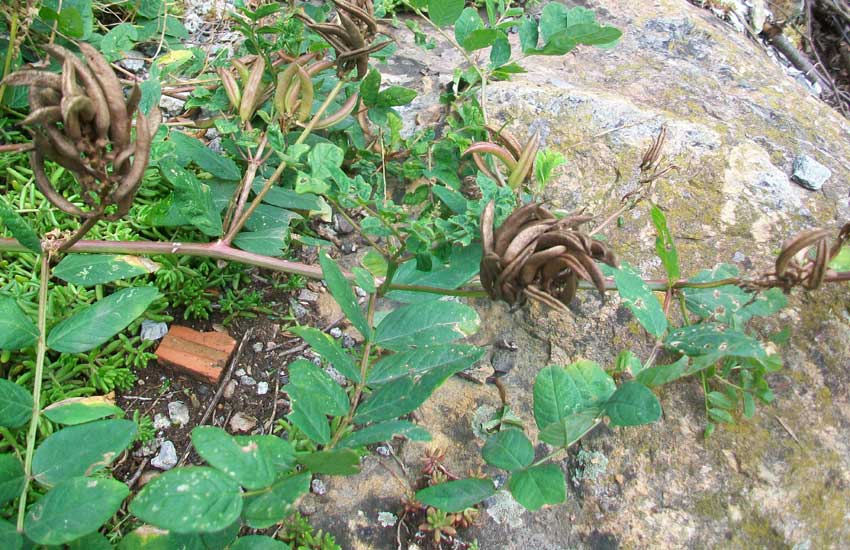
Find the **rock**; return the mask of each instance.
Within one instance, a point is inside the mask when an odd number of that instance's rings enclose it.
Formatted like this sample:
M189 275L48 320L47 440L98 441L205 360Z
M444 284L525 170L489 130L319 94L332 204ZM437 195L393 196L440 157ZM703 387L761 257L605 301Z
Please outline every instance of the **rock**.
M808 155L803 154L796 157L794 161L792 178L796 182L807 189L816 191L821 189L825 182L832 175L831 170Z
M292 312L296 319L302 319L309 314L309 310L299 303L293 299L290 299L290 305Z
M311 480L311 492L317 495L321 496L326 494L327 490L324 483L321 479L315 478Z
M235 369L234 376L239 377L246 376L247 373L245 369L244 368L240 368L236 370Z
M350 336L346 334L343 335L342 343L342 347L345 349L349 349L353 348L356 344L356 340Z
M154 455L157 451L162 441L157 439L152 439L140 445L138 449L133 452L133 456L140 458L146 457ZM170 427L170 422L166 421Z
M245 433L249 432L255 428L257 424L257 418L253 416L240 411L234 414L229 421L229 426L233 432Z
M169 402L167 407L170 420L174 424L180 426L184 426L188 424L190 420L190 414L187 406L181 401Z
M232 398L238 385L238 381L232 379L227 382L223 391L222 395L224 399L228 400Z
M127 57L117 62L120 66L133 73L140 73L145 67L145 56L143 53L133 50L127 52Z
M240 377L239 382L241 385L248 386L253 386L257 384L256 380L253 377L245 375Z
M263 343L259 342L255 342L252 346L253 351L256 353L260 353L263 351L264 347Z
M165 415L161 413L156 413L153 420L153 425L156 430L163 430L171 427L172 423Z
M262 381L257 383L257 394L259 395L263 395L267 394L269 390L269 386L268 382Z
M152 466L161 470L169 470L176 466L178 461L176 450L173 443L166 439L161 446L158 455L152 459L150 463Z
M336 338L340 338L343 334L342 330L338 327L334 327L330 329L329 333L332 337Z
M155 341L161 339L168 331L168 325L163 322L155 322L147 319L142 321L140 334L143 341Z
M347 235L353 233L355 230L354 226L344 217L337 214L334 217L334 228L337 233L341 235Z
M386 528L394 527L398 520L397 516L390 512L379 512L377 516L377 522L379 526Z
M318 301L319 295L315 292L311 290L307 289L302 289L299 293L298 300L302 302L312 303Z
M166 95L162 95L160 99L159 105L163 112L172 116L180 114L184 109L185 100Z
M390 447L383 445L381 445L375 448L376 453L380 455L380 456L387 457L391 455L392 451Z

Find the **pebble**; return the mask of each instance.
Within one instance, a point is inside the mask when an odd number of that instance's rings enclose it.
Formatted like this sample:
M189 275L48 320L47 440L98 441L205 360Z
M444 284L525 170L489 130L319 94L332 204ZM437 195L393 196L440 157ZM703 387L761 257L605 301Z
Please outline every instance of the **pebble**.
M130 72L137 73L141 72L145 68L144 54L136 51L127 52L127 57L117 62L121 66Z
M396 524L397 520L397 516L396 516L390 512L379 512L377 517L378 525L385 528L392 527Z
M342 235L345 235L353 233L355 229L353 225L344 217L337 214L334 217L334 228L336 232Z
M392 455L391 450L388 446L381 445L376 448L376 453L384 457L388 457Z
M299 301L306 302L310 303L318 301L319 297L317 293L312 291L308 289L303 289L299 292L298 299Z
M263 350L264 346L261 342L257 342L253 344L252 348L255 353L261 353Z
M253 378L249 376L245 375L240 377L239 382L242 385L249 386L253 386L257 384L256 380Z
M141 445L137 450L133 452L133 455L138 458L144 457L151 456L155 454L160 443L160 441L156 440L149 440Z
M160 99L160 106L162 110L169 114L174 115L181 113L184 109L185 101L180 99L164 95Z
M147 319L142 321L141 328L141 339L144 341L155 341L161 339L168 331L168 325L163 322L155 322Z
M178 459L174 445L170 440L165 440L161 446L158 455L151 460L151 465L161 470L169 470L177 465Z
M344 335L343 336L342 343L342 347L346 349L348 349L353 348L356 344L356 340L352 337L346 334Z
M344 242L341 247L341 251L345 254L350 254L356 252L357 248L357 247L356 243L350 242Z
M241 368L239 369L237 369L234 373L235 376L240 377L244 376L247 374L245 369Z
M223 391L223 398L228 400L232 398L238 385L238 381L230 379L226 385Z
M290 302L290 307L291 305L293 315L298 319L305 317L309 312L305 307L296 301L291 299Z
M269 390L269 386L268 382L263 381L258 383L257 384L257 394L259 395L263 395L267 394Z
M257 426L257 418L240 411L235 414L229 421L229 426L233 432L249 432Z
M343 334L341 329L338 327L333 327L329 332L332 337L336 338L340 338Z
M826 181L831 175L831 171L826 167L808 155L803 154L796 157L793 163L793 169L792 180L807 189L815 191L820 190Z
M738 251L733 254L733 261L737 263L743 262L746 258L746 257L742 252Z
M171 427L171 422L163 413L158 413L154 415L153 425L156 430L162 430Z
M168 413L172 423L182 426L187 425L190 420L190 416L188 408L182 401L175 401L168 404Z
M367 297L368 293L363 289L361 287L357 286L356 288L355 286L355 292L358 297L363 298Z
M347 380L345 376L343 375L332 366L329 366L324 369L327 374L337 383L342 386L346 385Z
M316 478L311 481L311 491L315 494L321 496L327 494L327 489L325 485L322 480Z

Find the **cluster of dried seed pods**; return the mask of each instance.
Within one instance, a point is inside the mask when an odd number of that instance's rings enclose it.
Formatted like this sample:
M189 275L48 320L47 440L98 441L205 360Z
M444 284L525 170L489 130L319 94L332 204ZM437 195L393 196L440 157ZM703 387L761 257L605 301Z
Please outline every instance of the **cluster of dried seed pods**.
M563 311L574 297L580 279L592 282L599 292L604 294L606 281L596 261L617 267L616 257L607 246L579 229L582 224L591 220L588 216L574 215L559 219L538 203L530 203L515 210L498 229L494 230L495 204L492 200L484 209L480 221L483 255L480 267L480 282L492 299L505 301L511 304L521 303L530 298Z
M62 65L62 75L41 70L25 69L11 74L5 79L4 84L29 86L30 115L21 123L30 128L34 143L31 158L37 186L49 201L64 212L88 219L85 225L88 229L99 219L117 220L128 212L142 180L149 158L151 141L160 123L160 112L155 108L146 116L138 113L136 117L136 137L132 138L131 129L141 95L139 88L134 86L129 98L125 98L122 86L104 57L90 45L81 42L80 46L85 62L65 48L54 44L43 46L48 54ZM73 173L82 189L80 196L89 209L84 210L63 196L51 183L45 172L45 160L53 161Z
M523 147L516 138L506 130L488 124L486 128L491 137L491 141L483 142L475 142L468 147L464 154L470 154L479 170L492 179L500 183L504 181L499 173L494 173L487 164L482 156L484 154L490 154L497 158L504 164L508 171L507 183L511 188L516 189L531 176L540 142L539 134L534 134Z
M846 223L841 229L835 239L830 239L834 231L827 229L814 229L805 231L786 242L775 263L774 271L761 277L754 285L760 287L780 287L787 291L794 287L799 286L812 290L819 288L829 271L829 264L838 254L842 247L850 238L850 223Z
M377 32L377 22L375 18L372 0L333 0L336 10L338 22L334 23L318 23L305 14L299 12L296 16L305 23L307 27L318 34L333 47L336 53L336 59L338 74L341 78L356 69L356 80L362 80L368 72L368 58L370 54L380 50L389 44L389 40L373 43Z

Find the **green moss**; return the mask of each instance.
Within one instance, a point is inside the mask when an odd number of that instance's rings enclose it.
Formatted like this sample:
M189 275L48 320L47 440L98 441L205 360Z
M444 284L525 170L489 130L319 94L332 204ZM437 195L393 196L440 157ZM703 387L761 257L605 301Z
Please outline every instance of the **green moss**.
M697 497L694 506L694 510L698 515L715 520L721 520L727 516L726 511L727 509L722 497L716 493L703 493Z
M755 511L751 511L743 520L739 530L735 533L729 547L785 549L790 549L790 545L785 540L783 536L776 531L768 520Z

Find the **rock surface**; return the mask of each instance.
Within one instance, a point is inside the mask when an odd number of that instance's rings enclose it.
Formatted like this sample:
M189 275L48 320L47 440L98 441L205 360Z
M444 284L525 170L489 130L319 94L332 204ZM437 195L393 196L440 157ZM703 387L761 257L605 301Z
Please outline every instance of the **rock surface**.
M620 197L637 186L637 164L663 123L668 127L667 159L679 168L656 183L651 199L666 211L687 276L721 262L734 262L750 274L767 267L783 240L805 227L836 227L850 219L850 124L788 76L750 38L683 0L626 1L601 0L581 2L626 32L622 42L612 50L583 49L566 58L534 58L525 63L529 73L488 87L488 114L523 138L537 130L546 145L564 153L570 161L546 194L555 207L567 210L584 207L600 216L617 208ZM790 327L791 339L783 349L785 368L770 378L777 397L775 405L760 407L755 419L721 427L709 441L703 441L704 406L697 382L688 379L659 391L665 417L649 427L622 429L597 428L560 465L568 481L568 503L532 513L520 510L504 492L496 495L465 539L477 538L482 549L643 548L845 548L850 546L850 403L850 297L846 286L792 296L790 308L759 325L764 334ZM500 304L476 302L484 327L473 342L484 345L504 336L518 345L516 366L505 379L514 409L532 428L531 387L535 374L548 363L565 364L582 357L610 366L621 349L631 349L645 358L653 346L615 296L603 303L595 294L583 293L566 315L534 305L512 313ZM387 470L403 475L391 458L375 456L366 459L361 476L327 479L328 495L308 497L302 505L319 511L311 520L334 533L343 548L395 548L394 533L378 526L375 511L398 512L403 493ZM417 420L433 433L432 443L406 443L400 455L412 479L419 472L425 449L445 448L449 468L461 474L486 468L479 455L483 440L475 436L472 424L477 409L498 404L496 389L453 378L419 411ZM408 115L436 103L441 86L461 57L443 47L423 53L400 31L401 47L383 71L388 82L412 85L422 90ZM664 271L654 256L654 234L646 204L625 215L623 227L605 231L619 255L647 276L660 277ZM791 183L794 158L806 154L833 173L817 193ZM590 476L577 456L580 450L608 463Z

